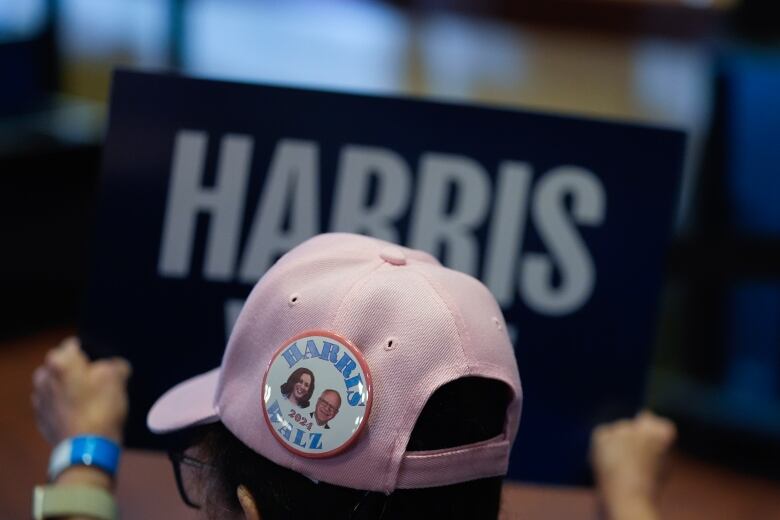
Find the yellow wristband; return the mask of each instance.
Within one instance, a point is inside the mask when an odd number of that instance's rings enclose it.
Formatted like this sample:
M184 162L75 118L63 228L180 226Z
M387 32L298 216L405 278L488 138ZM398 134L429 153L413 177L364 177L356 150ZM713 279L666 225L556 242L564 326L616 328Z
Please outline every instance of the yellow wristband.
M36 486L33 495L33 520L43 520L49 518L65 516L85 516L101 520L115 520L119 519L117 506L111 493L103 489L84 485L62 485Z

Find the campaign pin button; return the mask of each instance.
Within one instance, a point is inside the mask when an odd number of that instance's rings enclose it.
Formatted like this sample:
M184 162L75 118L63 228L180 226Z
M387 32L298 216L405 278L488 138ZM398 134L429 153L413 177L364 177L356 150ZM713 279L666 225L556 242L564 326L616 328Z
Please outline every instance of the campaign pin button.
M273 355L263 379L263 414L273 436L288 450L304 457L317 458L334 456L344 451L356 442L368 421L372 403L372 388L369 368L361 352L347 339L333 332L321 330L309 330L290 338Z

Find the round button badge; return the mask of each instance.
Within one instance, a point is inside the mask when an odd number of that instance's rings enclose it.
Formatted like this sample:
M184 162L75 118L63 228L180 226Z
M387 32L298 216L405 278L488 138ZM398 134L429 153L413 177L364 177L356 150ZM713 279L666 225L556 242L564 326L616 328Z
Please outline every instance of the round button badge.
M312 330L303 332L286 341L273 356L264 377L263 386L263 414L267 424L276 439L288 450L304 457L317 458L333 456L349 448L358 438L366 424L371 410L372 392L370 371L361 352L347 339L330 331Z

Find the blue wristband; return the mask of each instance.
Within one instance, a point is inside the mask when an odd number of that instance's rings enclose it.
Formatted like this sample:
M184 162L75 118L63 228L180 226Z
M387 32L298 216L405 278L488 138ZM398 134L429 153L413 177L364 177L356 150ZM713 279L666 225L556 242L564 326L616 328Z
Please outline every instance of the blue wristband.
M51 455L49 467L49 478L53 481L63 471L67 468L76 465L90 466L99 468L113 477L117 470L121 449L115 442L103 437L90 435L83 435L66 439L56 446Z

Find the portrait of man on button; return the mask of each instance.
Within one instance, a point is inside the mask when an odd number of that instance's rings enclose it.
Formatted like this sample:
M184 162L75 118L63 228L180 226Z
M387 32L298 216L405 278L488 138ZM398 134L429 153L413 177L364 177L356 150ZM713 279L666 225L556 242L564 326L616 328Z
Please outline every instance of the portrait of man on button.
M332 389L324 390L317 401L315 411L309 414L315 419L317 425L325 429L330 429L328 422L334 418L338 413L341 402L341 398L338 392Z

